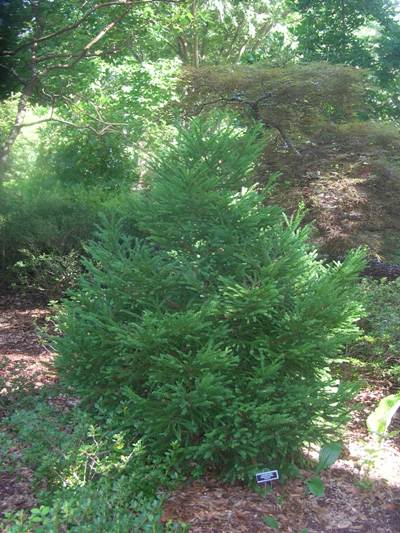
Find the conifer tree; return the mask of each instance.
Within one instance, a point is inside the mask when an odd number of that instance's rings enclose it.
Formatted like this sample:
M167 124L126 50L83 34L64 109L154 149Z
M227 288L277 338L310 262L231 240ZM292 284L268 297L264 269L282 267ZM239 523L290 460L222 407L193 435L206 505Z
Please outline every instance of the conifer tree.
M300 217L288 221L278 207L264 205L265 196L252 182L254 164L262 149L259 130L243 132L231 123L196 119L179 132L175 143L153 161L147 187L136 201L136 221L144 238L121 234L119 224L109 223L100 230L98 240L89 244L90 259L85 262L87 272L78 290L72 292L58 320L63 335L56 340L58 352L57 364L64 379L71 383L82 397L103 406L140 437L154 457L174 450L177 462L198 473L208 468L221 472L228 479L248 479L258 467L278 467L292 461L305 442L323 442L336 437L345 420L351 387L334 382L328 369L343 345L357 333L355 322L360 315L355 280L363 262L361 252L352 253L342 264L323 264L308 243L308 229L300 226Z

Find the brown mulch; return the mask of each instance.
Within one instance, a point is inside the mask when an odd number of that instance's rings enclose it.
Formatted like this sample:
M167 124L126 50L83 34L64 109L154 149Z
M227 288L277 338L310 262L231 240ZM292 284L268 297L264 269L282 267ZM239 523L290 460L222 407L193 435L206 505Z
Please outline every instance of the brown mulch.
M1 400L6 396L13 394L15 390L32 392L36 388L52 383L57 380L51 368L52 355L48 348L41 345L36 331L38 326L43 325L49 313L42 302L7 294L0 294L0 423L4 413ZM20 452L17 448L10 448L4 458L0 448L0 516L4 513L33 507L36 503L31 484L32 470L20 465L18 459Z
M307 493L304 482L298 479L291 479L286 485L274 484L273 491L266 495L256 493L241 485L227 485L214 479L208 479L183 486L170 495L165 506L163 521L174 520L188 523L190 533L257 533L275 531L265 523L265 517L272 517L278 521L280 533L298 533L307 528L308 533L400 533L400 453L399 438L386 442L381 450L373 468L368 463L368 436L365 430L365 416L387 392L384 384L374 383L373 388L363 391L357 399L364 405L364 409L355 413L353 421L349 426L345 452L332 469L324 473L325 497L317 498ZM0 364L0 378L30 380L38 387L52 382L56 379L51 369L52 353L42 346L36 333L37 325L43 324L49 312L43 304L13 297L0 297L0 362L6 358L8 362L4 369ZM36 504L31 484L32 472L27 468L18 465L18 448L8 449L8 456L0 458L0 515L4 512L30 508ZM76 399L59 396L52 399L55 407L65 408L70 400L75 405ZM312 471L301 471L305 478L312 476ZM18 466L14 472L10 465Z
M293 479L284 485L274 484L273 492L264 497L244 487L225 485L213 479L193 483L180 488L173 493L166 503L163 519L189 523L190 533L219 533L270 532L275 531L265 523L265 517L273 517L278 523L280 533L335 533L400 533L400 436L387 440L376 452L376 446L368 433L365 421L370 412L374 409L381 398L393 392L391 383L373 376L368 376L368 388L363 389L354 400L355 409L347 430L344 451L340 460L321 476L325 485L325 496L317 498L309 494L302 479ZM312 471L302 470L304 480L313 476ZM392 424L392 429L400 429L400 416ZM375 450L374 461L371 465L370 449ZM316 452L309 458L317 460Z
M376 453L374 463L371 465L369 449L375 449L365 425L365 419L381 398L390 392L387 382L376 381L372 387L361 392L354 403L362 403L362 408L355 411L347 432L344 451L340 460L321 476L325 485L325 496L317 498L308 493L303 480L294 478L284 485L275 482L271 495L263 496L255 493L244 487L225 485L213 479L194 483L180 488L168 499L163 517L164 521L173 520L189 523L191 533L214 533L270 532L274 530L266 525L265 518L271 516L277 520L280 533L297 533L305 530L309 533L400 533L400 437L394 438L385 442ZM301 474L305 480L313 475L313 471L302 470ZM310 458L317 460L317 454L313 453Z
M263 184L271 173L278 172L281 176L269 202L282 206L289 213L297 212L299 203L303 202L306 208L305 220L312 223L313 231L313 238L320 248L331 257L341 256L351 249L366 244L373 255L390 260L398 252L398 234L400 230L400 211L398 207L398 198L400 193L399 162L396 154L372 149L361 143L357 148L349 145L341 146L334 141L317 137L312 139L312 143L306 143L298 147L302 155L301 159L288 151L283 152L272 145L268 146L259 170L259 181Z
M44 326L50 313L43 303L15 296L5 295L0 295L0 384L6 383L6 388L14 386L33 388L42 386L56 381L56 377L52 369L53 354L38 338L38 328ZM8 391L2 391L0 386L0 394Z
M306 493L302 480L292 480L284 486L275 486L272 493L265 497L255 493L244 487L224 485L214 480L208 480L191 484L176 491L168 500L165 509L163 520L182 521L190 525L190 533L226 533L269 532L274 530L265 523L265 517L272 517L277 520L280 532L295 533L307 529L309 533L338 533L342 532L381 533L394 533L400 531L400 506L394 498L394 491L379 482L370 491L362 491L354 485L354 478L343 471L336 469L323 476L325 484L325 497L317 498Z
M36 505L36 499L32 493L31 478L32 473L27 468L26 477L21 472L22 469L19 469L18 476L7 472L0 472L0 517L7 512L14 512L23 509L30 509Z

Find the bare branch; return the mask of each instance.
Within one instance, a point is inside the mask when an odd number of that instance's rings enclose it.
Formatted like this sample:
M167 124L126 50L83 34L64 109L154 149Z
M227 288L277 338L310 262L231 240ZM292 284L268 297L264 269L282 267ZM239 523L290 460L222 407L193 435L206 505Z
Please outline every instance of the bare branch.
M225 52L226 58L230 58L235 45L243 28L244 24L244 20L243 20L238 23L235 31L228 48L227 52ZM219 51L219 54L222 55L226 49L226 42L228 38L228 35L226 35L226 40L225 38L222 46Z
M14 68L9 67L3 64L0 64L0 68L2 68L6 70L12 74L18 81L20 84L24 86L27 85L28 81L19 76L19 75Z
M234 95L230 97L221 97L217 99L201 103L198 109L197 113L200 114L201 112L206 106L211 105L222 102L226 103L243 104L251 106L256 105L257 105L265 98L264 96L260 98L254 102L247 101L243 99L240 95Z
M55 111L55 106L57 98L61 98L70 105L73 104L69 98L58 95L52 95L48 94L42 89L43 94L49 99L51 100L50 116L27 123L20 124L20 128L22 128L39 125L48 122L55 122L79 129L86 129L91 131L97 135L101 136L111 131L116 131L116 127L127 126L127 123L106 121L102 116L98 109L93 105L96 111L97 117L95 117L87 112L83 112L83 115L85 115L94 121L98 123L99 127L97 128L88 124L81 124L60 118L54 115ZM76 116L79 120L79 115L72 110L71 110Z
M82 58L82 51L75 53L51 53L43 55L37 57L36 63L43 63L50 60L55 59L71 59L79 57ZM113 54L115 54L125 49L126 47L122 46L118 48L113 45L107 49L102 49L100 53L96 50L89 53L89 50L84 56L85 58L89 58ZM127 39L128 43L131 41Z
M100 40L103 38L106 33L112 29L128 14L129 10L125 10L123 14L119 17L105 26L90 42L86 44L83 50L85 54L89 50Z
M34 126L44 123L54 120L53 116L54 110L54 108L51 108L50 115L51 116L42 119L38 119L38 120L27 123L22 124L21 127L22 128Z
M90 125L86 124L80 124L54 116L54 109L52 109L51 113L48 117L27 123L21 125L20 128L35 126L44 123L51 122L55 122L72 127L76 129L84 130L88 130L94 133L99 136L102 136L111 131L115 130L115 126L122 126L128 124L122 123L109 123L105 124L102 128L98 129Z
M282 126L274 121L260 115L260 105L271 100L272 93L266 92L257 99L253 101L243 99L242 94L233 95L229 97L223 97L200 104L197 114L201 113L205 106L212 105L222 102L230 104L239 104L249 106L255 119L263 124L267 128L275 128L279 133L287 148L297 156L301 157L300 153L296 148L291 139L288 133L284 130Z

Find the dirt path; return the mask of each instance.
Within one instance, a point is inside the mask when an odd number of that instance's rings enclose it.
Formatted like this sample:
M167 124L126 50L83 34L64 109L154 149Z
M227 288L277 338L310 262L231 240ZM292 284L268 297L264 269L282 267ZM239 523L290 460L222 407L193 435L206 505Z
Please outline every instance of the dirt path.
M191 533L253 533L274 531L264 523L267 516L278 520L280 533L298 533L304 531L311 533L400 533L400 438L386 442L372 463L364 419L380 397L386 394L385 385L377 382L368 390L363 391L359 398L365 408L356 414L349 427L343 456L332 469L323 475L326 489L324 497L317 498L307 494L303 481L294 479L284 486L275 485L272 493L265 496L257 494L242 486L228 486L211 479L191 484L176 491L169 498L165 507L164 520L173 519L189 523ZM25 386L30 383L32 388L53 382L55 378L51 371L52 354L40 345L36 332L36 326L44 321L48 312L43 306L31 304L27 301L2 297L0 301L0 381L3 396L10 393L13 384L20 382ZM17 463L18 449L10 449L7 456L1 457L0 476L0 513L34 506L36 502L30 486L31 472L27 468L14 472L8 466ZM0 431L8 431L0 417ZM312 472L302 471L304 478L311 476Z

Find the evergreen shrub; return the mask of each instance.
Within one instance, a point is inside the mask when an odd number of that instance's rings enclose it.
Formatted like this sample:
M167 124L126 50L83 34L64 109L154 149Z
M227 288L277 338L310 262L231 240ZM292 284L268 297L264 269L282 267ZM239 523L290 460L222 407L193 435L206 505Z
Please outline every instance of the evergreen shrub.
M179 132L175 143L154 159L147 186L135 205L136 220L144 236L141 240L122 232L117 223L105 225L87 249L89 255L79 289L72 292L57 320L63 335L54 340L59 354L56 363L64 379L75 387L81 397L109 410L124 428L131 428L155 457L173 453L177 464L198 475L208 469L218 470L227 480L248 479L258 468L279 467L295 459L304 443L323 442L336 437L347 416L347 403L353 387L333 381L328 368L345 343L357 335L356 321L361 313L355 280L364 263L361 251L351 253L343 263L327 264L319 260L308 241L309 229L300 226L301 216L289 221L278 207L265 205L265 194L252 183L254 164L262 149L259 130L244 132L229 123L196 119Z

